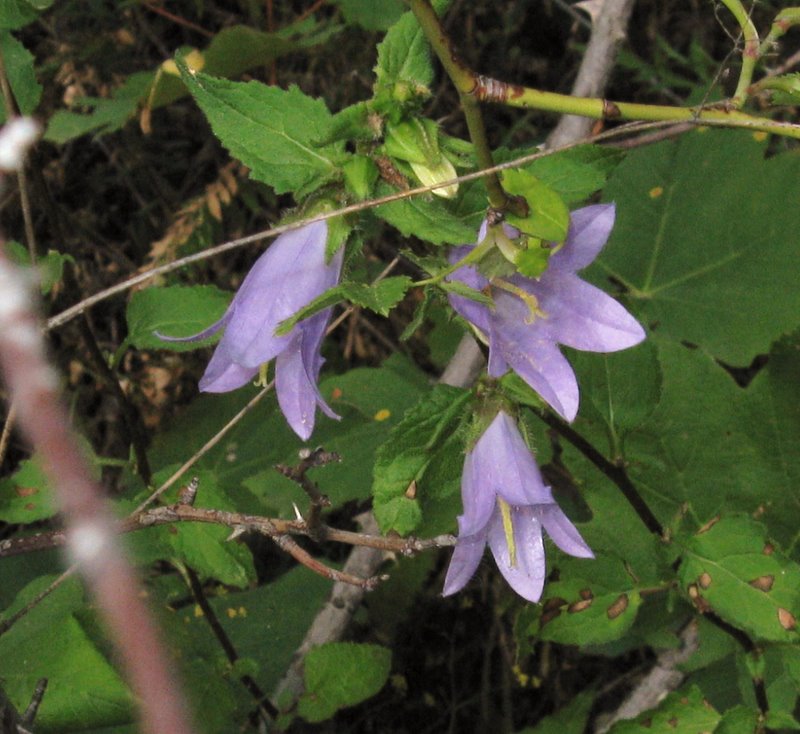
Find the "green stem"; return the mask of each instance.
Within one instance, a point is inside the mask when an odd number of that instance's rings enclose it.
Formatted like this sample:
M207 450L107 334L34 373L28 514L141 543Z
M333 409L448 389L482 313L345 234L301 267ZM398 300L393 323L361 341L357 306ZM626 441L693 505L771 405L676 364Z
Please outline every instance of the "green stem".
M500 81L481 77L482 86L479 91L482 100L504 104L508 106L529 109L536 109L564 114L574 114L596 119L650 121L698 122L734 128L743 128L777 134L800 139L800 126L757 117L725 107L707 108L690 108L610 101L598 98L580 98L518 86L512 86Z
M778 13L774 21L768 34L762 43L759 49L759 57L769 52L773 46L792 26L800 24L800 8L786 8Z
M419 287L438 284L446 277L462 267L479 261L494 247L495 243L494 238L489 236L487 231L487 236L477 245L463 258L452 265L429 278L413 283L413 287Z
M734 16L742 31L745 45L742 56L742 65L738 82L732 101L733 106L737 109L743 105L748 95L748 89L751 83L756 62L760 54L760 43L758 33L747 11L739 0L720 0Z
M470 138L474 146L479 169L493 168L494 164L478 102L472 93L476 86L475 74L459 59L429 0L409 0L411 9L430 45L456 89L464 112ZM523 203L505 192L497 172L484 176L490 205L497 210L511 212L519 216L525 216L527 207Z

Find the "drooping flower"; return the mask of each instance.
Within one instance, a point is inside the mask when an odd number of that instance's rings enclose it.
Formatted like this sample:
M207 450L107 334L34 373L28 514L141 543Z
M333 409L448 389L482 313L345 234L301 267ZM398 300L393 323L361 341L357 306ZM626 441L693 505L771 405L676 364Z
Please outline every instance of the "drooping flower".
M464 513L458 518L459 531L458 540L446 576L443 592L445 596L458 592L465 586L477 568L487 543L492 550L497 566L512 588L525 599L535 602L541 597L546 571L542 532L543 528L561 550L576 557L593 558L593 553L572 523L557 505L513 419L501 410L465 458L461 488Z
M279 236L254 264L221 319L196 335L180 338L157 335L167 341L200 341L225 328L224 333L199 383L202 392L227 392L241 387L256 377L263 365L276 357L276 389L279 405L290 426L304 441L309 438L313 430L317 405L329 417L338 418L322 397L316 384L323 361L320 350L332 309L325 309L298 323L285 335L275 335L277 326L338 282L341 270L343 254L341 249L326 263L327 224L323 221L313 223Z
M615 205L602 203L573 211L568 235L562 247L550 256L547 268L539 278L535 279L516 274L504 279L488 279L473 266L461 267L449 276L479 291L490 290L494 308L452 293L448 294L451 304L458 313L472 324L489 345L489 375L499 378L511 368L566 420L573 421L578 409L579 391L574 372L559 348L559 344L586 351L613 352L636 345L646 337L641 326L625 308L601 290L581 279L576 273L590 264L603 248L612 230L615 218ZM471 251L474 246L461 246L451 252L451 262L455 263ZM519 234L506 225L506 233L513 237ZM486 235L485 223L479 234L479 242Z

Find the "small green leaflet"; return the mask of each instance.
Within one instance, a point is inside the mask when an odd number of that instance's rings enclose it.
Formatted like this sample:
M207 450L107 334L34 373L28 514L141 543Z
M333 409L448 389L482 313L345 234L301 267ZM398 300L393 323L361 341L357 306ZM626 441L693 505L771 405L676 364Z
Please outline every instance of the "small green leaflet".
M184 82L207 117L214 133L233 156L249 167L253 178L269 184L278 194L292 192L298 197L309 194L336 176L347 157L341 145L320 145L319 141L329 136L332 117L322 100L309 97L294 85L287 90L253 81L244 83L230 81L189 70L181 58L175 57Z
M324 644L314 648L306 655L304 662L304 672L305 692L298 702L298 712L306 721L317 722L330 718L341 708L355 705L378 693L387 681L391 666L391 650L378 645L340 642Z
M2 52L5 71L18 107L22 115L31 115L38 105L42 92L42 87L37 80L34 69L34 57L9 31L0 31L0 52ZM0 109L0 122L5 120L5 112Z
M412 284L412 280L407 276L398 276L384 279L373 285L357 283L342 283L327 291L292 316L281 323L276 330L276 335L280 336L288 333L299 322L319 312L344 300L350 301L353 305L368 309L382 316L387 316L389 312L404 296L408 289Z

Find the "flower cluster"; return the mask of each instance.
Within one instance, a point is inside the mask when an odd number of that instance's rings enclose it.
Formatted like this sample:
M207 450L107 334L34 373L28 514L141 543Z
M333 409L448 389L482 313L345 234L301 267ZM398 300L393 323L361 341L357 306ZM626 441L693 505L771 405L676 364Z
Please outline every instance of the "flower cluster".
M160 338L170 341L197 341L205 339L224 328L224 333L199 383L200 389L207 392L227 392L241 387L256 377L263 365L276 358L276 389L279 405L290 426L304 441L310 437L314 427L316 406L331 418L338 418L321 396L316 384L323 361L320 350L331 312L328 308L296 324L288 334L279 336L275 333L278 325L337 283L341 272L343 254L341 249L326 262L327 223L323 221L310 224L279 236L254 264L221 319L196 335L180 338L159 334Z
M575 274L592 262L605 244L615 221L615 208L613 204L587 207L573 212L569 231L563 246L550 256L547 269L537 280L516 274L506 279L488 279L472 265L459 268L450 277L492 297L493 307L450 293L451 304L489 346L489 375L499 378L511 368L561 416L571 422L578 412L579 391L574 372L558 348L560 344L587 351L611 352L631 347L646 338L640 324L616 301ZM464 512L459 518L458 540L444 584L445 596L461 590L475 572L487 542L503 575L520 597L536 602L541 596L546 568L542 535L543 527L558 547L576 557L591 558L594 554L555 502L513 420L501 410L465 458L461 487ZM474 246L462 246L450 253L453 264L468 255ZM508 226L504 232L510 239L520 234ZM486 223L479 232L479 243L486 235Z

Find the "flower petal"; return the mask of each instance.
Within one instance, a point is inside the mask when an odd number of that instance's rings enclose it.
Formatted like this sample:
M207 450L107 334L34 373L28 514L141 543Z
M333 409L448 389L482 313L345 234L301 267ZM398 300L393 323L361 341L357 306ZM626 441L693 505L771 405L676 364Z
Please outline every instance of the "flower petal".
M278 355L289 343L293 333L278 337L274 332L279 323L291 316L338 281L342 258L341 250L326 265L325 258L327 226L324 222L316 222L278 237L253 266L234 298L236 318L231 320L223 338L231 358L245 367L256 367Z
M576 275L554 271L545 274L539 283L531 284L525 289L537 296L540 307L548 316L542 320L542 327L555 342L578 349L597 352L612 352L628 348L641 342L646 336L645 331L635 318L617 301L598 288L582 280Z
M512 519L515 550L515 557L512 565L508 544L499 510L495 513L489 526L488 541L498 568L514 591L524 598L532 602L538 602L542 593L546 572L546 567L541 524L534 515L531 508L512 508Z
M480 330L484 334L488 334L490 310L488 306L465 297L452 293L448 293L448 300L457 313ZM488 285L488 281L474 266L463 266L446 277L446 281L458 281L477 291L483 290ZM449 251L448 260L452 265L466 256L475 247L467 245L453 248Z
M549 268L566 272L575 272L584 268L593 262L608 240L615 221L615 205L611 203L588 206L572 212L569 230L564 246L550 258Z
M496 495L486 478L480 473L481 469L480 461L476 459L474 451L466 453L462 474L461 487L463 514L459 519L460 535L475 535L485 531L496 505Z
M496 312L492 318L492 342L508 365L557 412L568 421L572 421L577 413L579 398L579 390L573 370L561 353L546 330L545 319L539 317L532 323L526 323L525 319L531 317L528 309L518 297L501 291L495 295Z
M501 496L509 505L526 505L550 501L551 496L544 484L538 468L528 447L520 434L515 421L505 411L500 411L473 448L472 480L478 487L478 493Z
M481 560L486 543L486 534L464 535L461 529L462 525L461 518L459 518L459 537L448 567L443 589L443 596L451 595L461 590L474 574Z
M199 383L199 389L204 392L210 392L214 393L227 392L243 386L253 379L258 372L258 367L252 368L243 367L232 361L220 343L215 350Z
M536 506L535 511L549 536L562 551L576 557L585 558L594 558L594 554L577 529L556 503Z
M333 411L322 396L318 388L318 381L321 368L325 360L321 355L321 347L332 311L332 309L326 309L299 323L298 327L302 335L301 350L301 355L306 374L315 392L317 405L329 417L336 420L340 420L340 416Z

